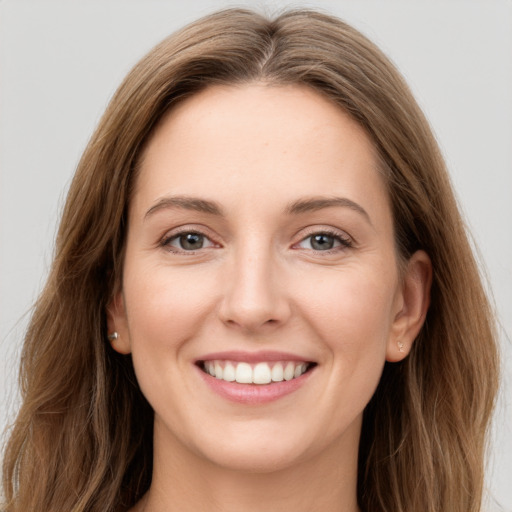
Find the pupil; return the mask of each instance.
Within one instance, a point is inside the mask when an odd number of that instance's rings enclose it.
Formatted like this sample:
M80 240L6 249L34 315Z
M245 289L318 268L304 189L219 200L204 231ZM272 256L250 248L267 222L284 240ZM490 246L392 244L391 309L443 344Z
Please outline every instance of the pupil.
M188 233L188 234L180 236L180 243L183 249L190 250L201 248L203 243L203 236L199 234L193 233Z
M321 234L313 235L311 243L313 249L318 250L328 250L332 248L334 244L334 240L332 236Z

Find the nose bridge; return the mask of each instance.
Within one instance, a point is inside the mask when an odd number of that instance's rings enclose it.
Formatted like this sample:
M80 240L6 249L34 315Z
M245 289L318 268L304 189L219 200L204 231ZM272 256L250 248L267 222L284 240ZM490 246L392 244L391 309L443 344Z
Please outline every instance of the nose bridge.
M285 292L278 278L278 261L269 241L255 239L251 239L240 245L234 250L230 264L230 268L226 271L224 287L224 295L221 310L222 321L249 331L253 331L284 322L289 314L289 305L287 304Z

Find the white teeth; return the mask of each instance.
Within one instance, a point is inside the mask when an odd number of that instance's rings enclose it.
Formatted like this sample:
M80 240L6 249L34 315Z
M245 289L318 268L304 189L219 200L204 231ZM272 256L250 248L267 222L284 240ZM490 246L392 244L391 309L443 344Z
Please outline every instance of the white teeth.
M266 384L270 383L272 379L271 376L271 371L269 365L266 363L259 363L254 367L253 374L253 382L256 384Z
M292 362L289 362L286 366L284 370L284 378L287 382L288 381L294 378L295 366Z
M245 362L236 362L216 360L217 361L204 361L204 368L205 372L218 379L230 382L235 381L242 384L268 384L272 382L281 382L284 380L288 381L301 376L308 369L308 364L304 362L291 362L284 363L280 362L274 363L260 362L253 366Z
M247 363L238 363L236 367L235 378L236 382L241 383L253 383L252 374L252 370L251 366Z
M219 362L215 362L214 368L215 370L215 377L221 379L223 378L223 369Z
M283 381L284 377L283 371L283 367L281 363L278 363L274 365L272 369L271 376L272 381L276 382L280 382Z
M223 375L223 380L230 382L231 382L235 381L236 377L235 367L229 362L227 362L224 368Z
M296 367L294 371L294 378L296 378L303 374L305 370L305 364L301 364Z

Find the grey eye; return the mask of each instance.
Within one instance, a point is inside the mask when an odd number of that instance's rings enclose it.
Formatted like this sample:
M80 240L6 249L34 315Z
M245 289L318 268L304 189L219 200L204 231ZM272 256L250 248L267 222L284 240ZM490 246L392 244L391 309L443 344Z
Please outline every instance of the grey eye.
M328 251L332 249L340 249L353 247L350 239L340 234L332 234L328 232L319 232L308 236L301 241L297 246L303 249L307 249L320 252L324 251Z
M162 246L167 247L172 252L178 252L182 251L185 252L200 250L205 248L212 247L215 245L207 236L197 232L182 232L182 233L169 237L162 242Z
M186 233L181 235L180 235L175 239L178 243L180 248L184 250L195 250L203 248L205 239L204 235L197 233Z
M311 248L315 250L319 250L319 251L332 249L335 244L335 239L333 236L326 234L317 234L310 237L309 236L310 240Z

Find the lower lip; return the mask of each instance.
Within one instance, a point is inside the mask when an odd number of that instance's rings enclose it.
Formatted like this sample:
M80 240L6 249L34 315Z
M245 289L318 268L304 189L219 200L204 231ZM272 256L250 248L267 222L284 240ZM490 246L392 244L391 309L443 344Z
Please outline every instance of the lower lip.
M242 384L235 382L229 382L213 377L197 367L196 367L201 377L208 386L217 394L233 402L251 405L263 404L275 401L294 392L304 385L315 369L310 369L299 377L288 381L276 382L268 384Z

